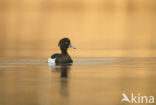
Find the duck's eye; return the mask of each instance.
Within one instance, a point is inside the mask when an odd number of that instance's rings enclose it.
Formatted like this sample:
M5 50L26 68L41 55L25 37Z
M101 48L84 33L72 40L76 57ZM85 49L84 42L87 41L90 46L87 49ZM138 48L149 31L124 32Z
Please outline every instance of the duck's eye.
M68 44L68 42L65 42L65 44Z

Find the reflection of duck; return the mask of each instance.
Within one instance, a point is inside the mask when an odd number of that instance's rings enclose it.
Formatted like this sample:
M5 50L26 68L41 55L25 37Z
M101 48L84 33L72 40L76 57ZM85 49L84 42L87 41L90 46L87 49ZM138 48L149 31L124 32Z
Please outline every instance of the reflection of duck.
M60 72L60 76L63 77L67 77L68 76L68 72L70 69L70 65L61 65L57 66L49 66L49 69L54 72Z
M68 72L69 68L68 66L61 66L61 77L67 77L68 76Z
M61 54L59 54L57 53L52 55L51 58L48 59L48 64L50 65L54 65L57 64L55 65L64 64L68 64L73 63L73 62L67 51L68 48L74 48L74 49L76 48L72 46L69 39L68 38L64 38L60 40L58 46L59 46L61 50Z
M72 64L68 65L70 64L63 64L61 65L62 64L55 66L49 66L49 70L51 70L53 72L60 72L60 76L63 77L67 77L68 75L68 71L69 71Z

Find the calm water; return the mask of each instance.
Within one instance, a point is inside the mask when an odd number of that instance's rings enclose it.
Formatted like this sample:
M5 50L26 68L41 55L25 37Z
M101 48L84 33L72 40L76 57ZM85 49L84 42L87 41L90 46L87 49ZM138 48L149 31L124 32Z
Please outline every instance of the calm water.
M24 58L20 57L14 58L1 57L0 60L0 105L121 105L122 94L123 92L130 95L132 92L137 95L137 93L141 93L141 95L151 96L156 96L156 84L155 86L156 80L156 58L74 58L74 64L69 67L59 67L61 66L53 67L49 67L47 63L47 58Z
M156 58L95 58L98 57L156 57L156 33L155 29L156 25L156 0L0 0L0 79L0 105L120 105L122 97L122 93L126 93L129 97L132 92L136 95L139 93L144 96L156 96ZM73 46L74 46L78 49L69 51L71 56L74 57L74 64L68 67L62 66L63 67L57 66L48 67L47 60L50 55L56 52L60 52L58 45L59 40L64 37L69 37ZM84 57L95 57L93 58L82 58ZM128 103L123 103L123 105Z

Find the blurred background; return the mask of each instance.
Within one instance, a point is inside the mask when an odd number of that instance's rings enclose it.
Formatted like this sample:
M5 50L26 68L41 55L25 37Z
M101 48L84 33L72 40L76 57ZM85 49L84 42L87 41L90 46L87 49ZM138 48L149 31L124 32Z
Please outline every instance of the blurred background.
M78 49L74 50L70 50L69 52L72 57L155 57L156 55L156 0L0 0L0 56L2 57L7 56L12 57L16 56L37 57L48 57L55 52L59 52L58 43L59 40L64 37L70 37L72 44Z
M144 96L156 96L156 85L154 85L156 82L156 58L114 58L117 57L156 57L156 0L0 0L0 105L121 105L122 93L126 93L129 97L131 93L137 94L140 93ZM52 68L48 67L46 61L53 53L60 52L58 45L59 40L64 37L69 37L73 46L74 46L78 49L69 49L69 53L75 62L70 68L56 67ZM65 70L67 76L63 78L61 77ZM111 58L101 58L103 57L113 57ZM149 105L145 103L141 105Z

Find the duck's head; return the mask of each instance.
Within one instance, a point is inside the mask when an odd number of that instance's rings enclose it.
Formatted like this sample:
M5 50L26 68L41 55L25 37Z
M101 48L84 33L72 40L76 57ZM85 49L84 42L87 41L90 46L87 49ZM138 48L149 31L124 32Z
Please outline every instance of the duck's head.
M75 49L76 48L72 46L69 38L62 38L59 42L58 46L59 46L61 50L68 50L66 49L71 48Z

